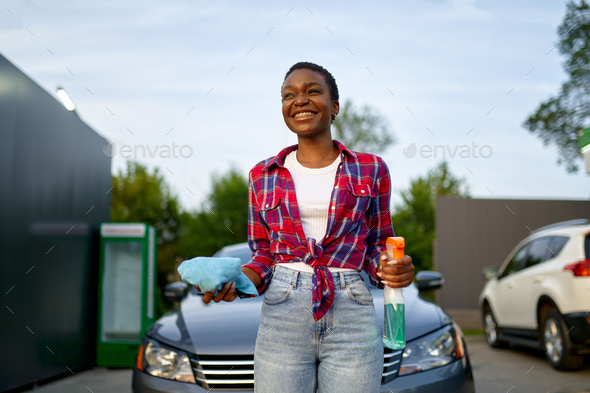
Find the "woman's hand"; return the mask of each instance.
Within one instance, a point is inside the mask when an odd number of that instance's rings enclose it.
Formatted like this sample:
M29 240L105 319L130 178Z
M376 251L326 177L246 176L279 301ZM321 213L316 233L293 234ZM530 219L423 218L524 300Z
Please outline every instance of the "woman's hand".
M382 283L392 288L400 288L409 286L412 282L414 277L414 266L412 263L412 258L407 255L401 258L389 260L387 252L383 251L380 257L380 261L377 274L381 279Z
M235 282L229 283L231 282L226 282L216 296L214 296L216 290L204 293L203 300L204 303L210 303L212 299L217 303L222 300L227 302L231 302L235 300L239 295L235 292ZM195 285L197 291L201 292L199 286Z
M216 296L214 296L215 290L205 293L203 297L203 303L210 303L212 300L218 303L222 300L227 302L231 302L235 300L239 296L235 290L235 282L226 282L222 287L222 288ZM262 279L253 269L242 266L242 271L253 283L256 287L260 287L262 284ZM198 292L202 292L199 287L200 286L194 285Z

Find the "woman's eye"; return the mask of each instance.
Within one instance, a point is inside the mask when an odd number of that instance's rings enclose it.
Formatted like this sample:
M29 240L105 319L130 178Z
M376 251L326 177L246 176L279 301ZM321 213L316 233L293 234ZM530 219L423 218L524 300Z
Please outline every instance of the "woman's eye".
M283 98L285 99L286 98L291 95L293 94L290 93L286 93L288 94L285 94Z
M310 93L315 92L320 93L320 91L315 89L313 89L308 92Z

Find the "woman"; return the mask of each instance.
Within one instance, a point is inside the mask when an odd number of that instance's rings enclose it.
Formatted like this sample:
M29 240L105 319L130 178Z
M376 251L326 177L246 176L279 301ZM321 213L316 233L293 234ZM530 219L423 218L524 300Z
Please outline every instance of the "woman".
M382 330L373 303L372 296L359 272L365 269L373 286L383 289L385 285L395 288L407 287L412 282L414 273L411 256L388 261L385 243L387 237L394 236L389 209L391 186L388 168L381 158L367 153L353 152L331 137L330 125L339 111L338 90L333 76L322 67L312 63L296 63L287 73L282 86L282 111L286 125L298 136L298 144L284 149L276 156L259 162L249 173L249 209L248 242L253 253L251 261L241 268L264 297L254 355L255 391L261 393L290 392L352 392L379 392L383 362ZM214 298L214 291L204 294L203 302L233 301L237 296L234 285L227 282Z

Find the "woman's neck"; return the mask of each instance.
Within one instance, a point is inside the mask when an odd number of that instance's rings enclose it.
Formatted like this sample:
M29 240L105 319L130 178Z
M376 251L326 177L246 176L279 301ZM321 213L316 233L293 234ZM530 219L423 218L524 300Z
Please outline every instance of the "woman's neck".
M325 136L313 139L298 137L298 147L296 157L300 164L308 168L322 168L332 164L339 154L339 150L333 143L330 132Z

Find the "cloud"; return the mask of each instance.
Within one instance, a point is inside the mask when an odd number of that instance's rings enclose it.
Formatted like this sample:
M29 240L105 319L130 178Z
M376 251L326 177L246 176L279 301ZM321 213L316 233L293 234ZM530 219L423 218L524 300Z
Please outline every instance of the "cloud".
M444 22L453 21L491 21L495 19L494 15L491 12L475 7L475 0L453 0L452 5L446 4L444 5L445 11L434 10L428 13L425 18L430 21L446 21Z

